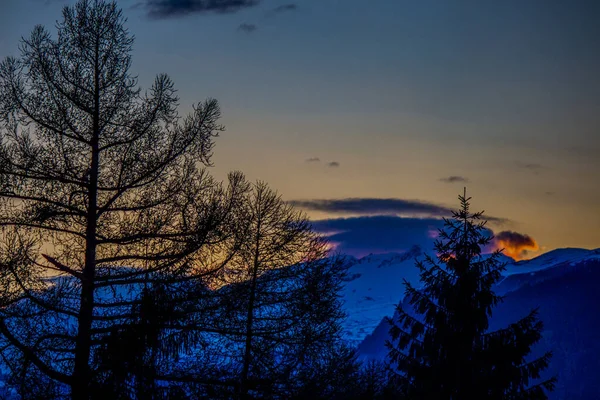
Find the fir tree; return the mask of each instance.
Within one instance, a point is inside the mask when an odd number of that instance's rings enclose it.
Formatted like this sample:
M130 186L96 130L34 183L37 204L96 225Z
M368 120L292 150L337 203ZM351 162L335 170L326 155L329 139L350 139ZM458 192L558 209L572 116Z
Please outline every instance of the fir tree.
M551 353L532 359L531 349L541 338L543 325L537 316L537 310L532 310L529 315L501 330L490 332L489 323L493 308L503 299L494 293L493 287L500 279L505 266L499 259L502 249L488 256L482 255L482 250L492 242L493 237L485 227L486 221L482 218L483 212L472 213L466 193L459 197L461 208L449 219L444 219L445 227L440 230L435 245L437 262L431 255L416 263L424 286L418 290L405 280L407 307L397 306L397 318L389 319L391 340L386 343L389 350L389 361L395 372L398 385L409 399L547 399L546 392L554 389L555 379L540 380L540 374L549 364Z

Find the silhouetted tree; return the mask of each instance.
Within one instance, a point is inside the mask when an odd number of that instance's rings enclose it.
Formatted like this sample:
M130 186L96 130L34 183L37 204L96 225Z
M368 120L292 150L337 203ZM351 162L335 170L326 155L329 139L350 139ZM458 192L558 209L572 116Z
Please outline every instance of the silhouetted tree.
M201 167L210 164L214 138L222 128L217 122L221 113L215 99L195 106L193 112L182 120L177 113L178 100L170 78L160 74L148 92L142 94L130 70L133 38L125 28L123 15L114 2L81 0L74 6L64 8L56 40L40 25L22 42L20 58L8 58L0 64L0 197L1 285L8 289L0 309L0 343L3 359L22 388L71 395L73 399L89 399L93 381L100 377L95 352L132 322L132 306L142 306L145 297L138 295L146 284L174 286L178 281L181 304L192 304L187 300L197 296L194 285L182 286L192 276L197 280L220 269L238 248L235 208L248 188L240 174L231 174L228 189L211 179ZM169 332L173 342L188 343L173 332Z
M305 216L286 203L263 182L258 182L249 194L243 213L245 239L220 276L215 274L213 285L221 288L213 294L214 314L209 320L205 317L201 328L213 336L213 354L228 349L221 374L236 385L237 395L240 399L274 397L285 398L296 379L298 372L340 340L341 305L339 292L346 272L345 260L336 256L329 256L328 244L314 231Z
M102 345L95 355L98 366L97 371L98 375L93 388L93 398L102 399L130 399L134 398L143 399L159 399L168 398L164 392L167 388L157 385L156 378L158 371L158 362L162 361L163 349L166 333L164 326L172 321L174 311L170 306L173 302L172 297L160 286L152 288L147 287L142 290L139 303L132 305L132 321L112 331L109 335L102 338Z
M416 264L421 273L422 289L417 289L405 281L407 299L413 311L397 306L397 320L389 319L392 341L388 341L389 359L401 388L409 399L547 399L546 392L554 389L555 378L540 381L540 372L548 366L552 354L548 353L539 358L530 359L531 348L541 339L542 323L537 317L537 310L502 330L490 331L487 325L493 309L502 299L493 293L492 286L500 280L504 265L499 261L500 249L487 257L481 254L482 248L493 240L484 227L486 221L482 221L482 213L471 213L465 191L465 196L459 196L462 208L449 219L445 219L445 228L440 230L435 246L437 262L430 256Z
M357 395L360 384L360 375L361 363L357 361L354 349L348 346L342 345L336 345L324 350L320 358L313 360L313 362L309 367L301 369L296 378L296 389L290 394L289 398L297 400L304 399L350 399Z
M239 236L244 236L219 272L197 277L190 275L174 284L145 287L132 307L128 321L111 327L110 334L102 338L100 348L96 353L97 375L94 393L99 398L131 398L154 399L183 397L188 398L289 398L303 387L309 387L306 377L312 377L311 383L319 387L331 378L316 373L322 366L322 359L340 346L340 320L342 316L339 290L347 270L343 258L329 255L327 243L313 231L306 217L287 204L262 181L243 196L244 200L235 211ZM186 355L181 357L181 342L185 343ZM342 369L341 361L335 358L335 368Z
M22 41L20 58L7 58L0 65L0 280L0 348L3 363L10 371L10 382L22 398L178 398L256 397L286 398L297 390L299 376L317 365L319 358L339 341L341 312L338 292L346 270L342 259L329 256L327 243L310 228L310 223L261 182L252 188L240 173L230 173L228 186L215 181L203 169L210 164L214 138L223 128L217 123L221 113L215 99L200 104L183 120L177 113L178 100L170 78L160 74L148 92L142 94L130 69L133 38L124 27L125 20L114 2L81 0L74 6L64 8L56 39L42 27L36 27L30 37Z
M297 390L288 397L289 399L300 400L396 400L400 399L399 395L394 386L391 378L392 372L383 362L373 360L366 362L357 361L355 350L345 345L338 345L324 351L321 358L315 361L311 367L302 370L298 377Z
M355 393L354 397L348 397L355 399L374 399L383 400L392 399L397 400L402 399L401 394L395 386L393 378L393 371L382 361L371 360L362 365L359 372L358 389Z

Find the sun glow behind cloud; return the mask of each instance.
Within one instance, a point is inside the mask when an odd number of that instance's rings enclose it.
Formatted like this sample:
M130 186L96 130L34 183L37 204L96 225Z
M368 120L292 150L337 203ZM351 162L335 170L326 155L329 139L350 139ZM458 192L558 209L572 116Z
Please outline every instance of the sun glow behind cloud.
M539 251L540 249L539 245L535 239L528 235L510 231L502 231L495 236L496 249L504 249L503 253L508 256L518 261L530 258L530 253Z

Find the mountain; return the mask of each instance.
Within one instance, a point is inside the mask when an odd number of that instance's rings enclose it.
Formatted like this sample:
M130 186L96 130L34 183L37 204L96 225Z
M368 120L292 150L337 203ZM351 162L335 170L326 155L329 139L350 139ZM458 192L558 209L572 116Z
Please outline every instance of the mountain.
M597 382L597 376L600 369L600 342L597 335L600 330L600 292L597 287L600 280L600 250L570 249L561 249L547 253L528 261L514 262L507 266L505 277L497 286L496 291L504 295L505 299L494 311L490 324L491 330L503 327L528 313L531 309L539 307L539 315L544 324L543 338L533 351L532 356L539 355L548 350L552 350L554 354L549 370L545 371L545 376L557 375L558 379L556 391L551 394L550 399L555 400L569 399L580 400L593 400L600 399L600 386ZM364 359L384 359L387 353L384 343L389 338L388 333L389 327L385 321L380 321L376 328L357 347L359 356ZM399 293L404 292L399 281ZM393 308L388 315L393 315Z
M571 267L593 260L600 260L600 249L590 250L575 248L567 248L565 249L558 249L541 255L533 259L521 261L507 265L505 275L505 279L500 282L495 290L499 294L504 294L517 289L525 285L529 285L549 279L558 277L566 272L570 271Z
M504 255L503 261L507 263L503 278L495 288L498 293L505 295L505 301L496 309L491 322L491 328L504 326L524 315L532 308L540 306L540 316L545 325L543 340L534 351L539 354L549 349L555 352L548 374L557 375L559 379L557 390L551 395L553 400L571 399L580 400L600 399L600 388L595 377L600 369L600 341L597 336L600 331L600 291L597 287L600 280L600 249L592 250L567 248L552 251L541 255L531 260L517 262ZM343 325L346 339L356 347L361 359L383 359L387 353L384 344L388 337L388 325L382 321L385 316L392 316L396 305L404 299L404 279L416 286L420 286L418 270L415 266L415 259L423 259L427 253L420 247L415 246L402 253L374 254L359 259L347 257L348 275L342 294L345 312L348 316ZM130 299L139 291L133 287L118 293L108 290L98 293L97 300ZM59 287L63 280L68 278L54 280ZM0 393L3 385L0 367Z
M344 324L345 337L352 345L358 345L369 334L373 331L384 317L393 314L394 308L404 296L403 280L405 279L416 287L420 285L418 270L415 266L415 259L423 259L426 253L420 246L414 246L405 252L401 253L372 254L359 259L348 257L348 280L342 294L344 305L344 310L348 316ZM516 262L509 257L502 255L502 261L512 265Z
M414 259L423 255L422 249L417 245L404 253L395 253L371 255L358 259L349 259L348 281L343 291L344 310L348 316L344 324L345 338L354 345L358 345L368 334L372 332L383 318L393 312L395 305L404 297L401 282L405 279L416 284L419 280L418 270L414 267Z
M402 283L405 279L416 287L420 286L418 270L415 266L415 259L424 259L426 252L419 246L415 246L403 253L372 254L359 259L349 258L348 281L343 291L344 309L348 316L344 324L345 336L352 344L357 345L374 330L382 319L393 314L395 306L404 298L404 287ZM569 266L591 259L600 259L600 249L592 250L573 248L565 248L551 251L530 260L516 261L507 256L501 255L501 261L507 264L503 274L504 278L495 289L498 294L504 294L517 289L526 284L546 279L567 270ZM554 268L560 266L566 267L559 270Z

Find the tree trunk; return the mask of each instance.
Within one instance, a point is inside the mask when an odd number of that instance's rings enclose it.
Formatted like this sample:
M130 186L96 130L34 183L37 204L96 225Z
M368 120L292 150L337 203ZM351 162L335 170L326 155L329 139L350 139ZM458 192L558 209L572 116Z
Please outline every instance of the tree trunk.
M244 400L248 398L248 380L249 368L251 360L252 331L254 305L256 288L256 268L255 268L252 280L247 318L246 331L245 351L244 358L240 389L241 394L240 398Z
M91 148L92 152L89 179L86 237L85 263L82 275L80 305L78 320L78 330L75 348L75 361L73 375L72 400L89 400L90 396L89 390L91 381L91 376L89 362L91 351L91 334L94 306L94 286L96 267L96 243L99 160L100 100L98 58L99 50L97 41L96 45L94 103L93 127Z
M94 288L96 252L96 229L97 223L96 218L98 155L96 150L92 157L92 167L90 175L90 184L88 218L88 224L86 232L86 250L81 292L75 355L75 362L73 376L74 380L72 390L72 396L73 400L89 400L89 395L88 391L90 380L90 376L89 361L91 349L91 331L94 306Z
M259 210L258 217L256 239L256 246L254 256L249 299L248 308L246 327L246 333L245 350L243 368L241 377L240 392L240 399L245 400L249 398L248 393L248 377L251 358L252 335L254 306L256 295L257 278L259 266L260 235L261 223L260 211Z

